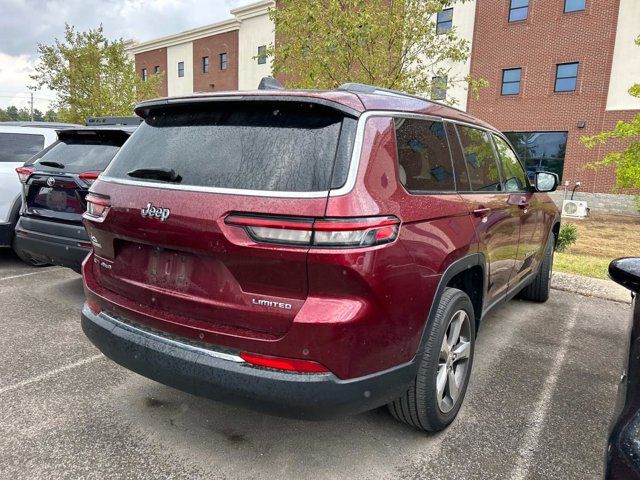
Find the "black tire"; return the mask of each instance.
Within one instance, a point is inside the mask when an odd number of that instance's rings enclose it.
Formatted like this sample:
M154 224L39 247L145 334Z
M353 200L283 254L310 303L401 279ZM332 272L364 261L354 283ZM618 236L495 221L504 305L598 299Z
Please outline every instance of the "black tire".
M47 263L38 261L34 259L16 245L15 236L12 243L12 248L15 254L24 262L35 267L40 267L47 266Z
M527 300L538 302L546 302L549 298L551 283L551 278L553 266L555 235L551 233L551 236L546 247L545 254L538 271L533 281L520 292L520 298Z
M446 288L439 302L435 316L428 326L425 333L427 337L416 377L406 392L398 398L388 404L388 409L396 419L423 431L434 432L442 430L454 420L462 404L466 391L472 366L475 341L475 320L473 306L469 297L463 291L452 288ZM468 317L468 330L469 354L466 360L466 369L461 374L461 381L457 398L449 411L443 412L440 406L436 384L439 368L441 368L441 347L453 319L462 309Z

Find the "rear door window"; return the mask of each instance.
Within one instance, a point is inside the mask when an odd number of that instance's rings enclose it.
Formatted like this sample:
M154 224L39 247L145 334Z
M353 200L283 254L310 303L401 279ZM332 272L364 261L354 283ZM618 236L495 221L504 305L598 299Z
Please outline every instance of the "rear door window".
M168 107L152 110L138 130L127 143L105 173L105 177L157 183L162 180L142 178L127 173L141 169L172 169L180 178L176 183L186 186L247 190L285 192L319 192L331 189L334 169L345 178L333 179L334 188L344 183L348 169L342 164L350 160L351 145L340 145L341 139L353 143L353 135L342 130L355 128L355 121L347 122L342 113L317 104L293 102L252 102L215 102L199 105Z
M517 156L508 144L503 139L496 135L492 134L493 139L502 169L503 179L503 189L508 192L522 192L528 190L528 183L525 172Z
M442 191L455 191L455 184L450 151L445 128L443 122L406 118L394 118L395 126L399 177L400 181L410 193Z
M0 162L10 162L23 163L39 152L44 148L44 136L33 134L9 133L0 133Z
M501 179L492 144L487 132L476 128L458 125L458 129L468 173L472 191L489 192L502 191Z

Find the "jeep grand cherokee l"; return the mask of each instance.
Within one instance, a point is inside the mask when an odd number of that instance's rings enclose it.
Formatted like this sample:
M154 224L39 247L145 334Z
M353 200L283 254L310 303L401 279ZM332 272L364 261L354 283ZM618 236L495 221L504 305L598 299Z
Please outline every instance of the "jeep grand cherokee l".
M79 272L82 262L93 246L82 224L82 215L86 208L85 198L90 186L137 127L115 125L72 129L60 132L57 141L15 171L23 184L23 205L21 215L15 229L14 249L17 255L25 261L35 265L50 264L65 266Z
M559 227L559 210L545 193L557 187L556 175L540 172L533 187L506 137L491 126L463 112L416 97L360 85L347 85L334 91L265 91L200 95L143 102L135 110L145 121L90 190L84 224L94 240L94 251L82 264L87 300L81 314L84 333L103 353L123 366L155 380L195 394L293 417L319 418L342 413L356 413L388 404L392 415L418 429L440 431L455 418L467 388L478 324L491 308L521 292L525 298L544 302L548 296L554 243Z

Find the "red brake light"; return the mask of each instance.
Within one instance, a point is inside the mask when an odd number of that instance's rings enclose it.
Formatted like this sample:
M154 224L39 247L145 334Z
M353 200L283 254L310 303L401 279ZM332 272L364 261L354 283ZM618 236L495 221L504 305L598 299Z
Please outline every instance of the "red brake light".
M101 312L101 308L97 303L90 299L87 299L87 305L91 312L97 315Z
M99 172L87 172L85 173L81 173L79 176L80 179L84 181L87 185L91 186L99 176Z
M15 169L17 174L19 178L22 183L26 183L30 175L33 174L33 170L29 168L23 167L19 167Z
M304 373L326 373L330 371L327 368L320 364L312 361L269 356L245 352L241 352L239 356L248 363L253 365L282 370Z
M351 218L337 218L327 219L272 217L267 217L232 214L225 219L225 223L244 227L251 238L257 242L299 246L330 247L338 248L374 246L394 241L398 234L400 223L399 219L395 217Z
M104 197L100 197L90 193L85 198L87 205L86 217L85 218L102 221L106 216L110 207L110 203L108 199Z

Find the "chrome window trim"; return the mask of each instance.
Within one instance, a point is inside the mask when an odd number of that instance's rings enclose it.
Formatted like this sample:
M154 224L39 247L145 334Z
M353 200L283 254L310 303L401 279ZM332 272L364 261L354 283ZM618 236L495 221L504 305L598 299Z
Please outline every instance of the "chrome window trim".
M244 359L239 356L199 347L161 336L123 322L102 311L97 316L111 323L115 326L135 334L157 341L190 351L194 353L206 355L218 359L239 363L245 363Z

